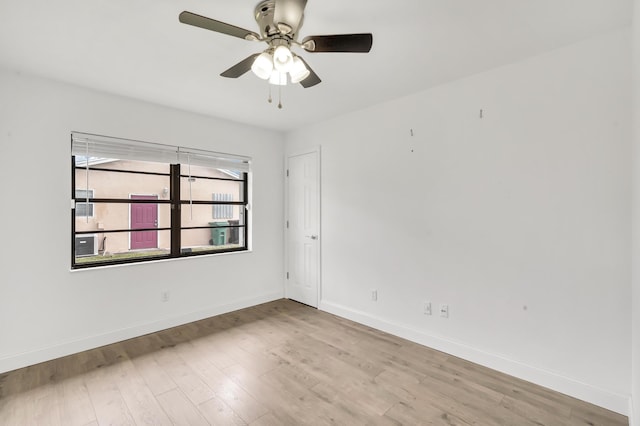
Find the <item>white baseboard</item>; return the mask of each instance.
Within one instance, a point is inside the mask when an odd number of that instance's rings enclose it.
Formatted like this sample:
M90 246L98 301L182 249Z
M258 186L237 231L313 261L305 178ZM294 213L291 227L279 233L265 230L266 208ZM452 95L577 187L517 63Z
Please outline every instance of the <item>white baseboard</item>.
M461 343L438 336L434 336L406 325L376 317L368 313L356 310L327 301L321 301L319 309L330 313L377 329L397 336L504 373L556 391L602 407L626 416L629 415L629 396L615 393L548 371L531 366L499 355L486 352Z
M215 306L189 313L140 324L106 333L61 343L57 345L28 352L10 355L0 358L0 373L6 372L28 366L91 349L151 333L233 311L280 299L284 296L281 291L235 301Z
M640 426L640 418L636 418L636 413L639 412L635 409L633 396L629 398L629 413L628 411L629 425L632 426Z

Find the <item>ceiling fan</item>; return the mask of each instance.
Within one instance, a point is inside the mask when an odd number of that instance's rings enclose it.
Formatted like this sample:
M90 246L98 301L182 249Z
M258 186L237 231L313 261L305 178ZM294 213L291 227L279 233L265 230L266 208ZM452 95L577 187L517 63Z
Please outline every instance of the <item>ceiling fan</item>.
M259 28L259 34L230 24L185 11L179 14L179 22L251 41L264 41L268 46L264 51L253 54L220 74L224 77L238 78L250 70L258 77L278 86L285 86L288 80L292 83L300 83L305 89L316 85L322 81L304 59L291 51L291 47L299 47L310 53L325 52L341 52L368 53L372 46L372 34L368 33L308 36L298 42L298 32L303 24L305 7L308 0L262 0L255 7L254 15Z

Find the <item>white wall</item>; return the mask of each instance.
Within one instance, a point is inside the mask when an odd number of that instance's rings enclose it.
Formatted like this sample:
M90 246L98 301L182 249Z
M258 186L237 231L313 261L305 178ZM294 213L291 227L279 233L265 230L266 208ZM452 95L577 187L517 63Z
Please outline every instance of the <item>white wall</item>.
M633 278L632 282L633 290L633 308L632 343L633 347L632 354L632 398L630 411L632 412L631 426L640 426L640 0L634 0L633 36L633 91L634 95L633 124L634 131L633 138L633 246L632 254Z
M618 31L521 62L288 133L287 152L297 152L312 146L322 146L322 308L626 414L628 410L631 364L630 242L631 148L630 31ZM422 314L424 301L450 305L450 319ZM378 302L371 301L370 289L378 290Z
M100 93L7 71L0 71L0 171L3 184L0 229L0 271L0 372L223 312L282 297L283 206L283 138L281 134ZM70 194L71 189L70 134L72 130L253 156L253 252L230 254L70 272L71 240ZM170 302L161 303L160 291L170 291Z

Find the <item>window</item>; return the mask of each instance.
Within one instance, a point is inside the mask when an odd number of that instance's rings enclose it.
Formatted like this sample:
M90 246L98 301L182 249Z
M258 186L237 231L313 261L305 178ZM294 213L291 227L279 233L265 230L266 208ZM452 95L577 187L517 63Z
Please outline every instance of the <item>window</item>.
M250 158L232 155L79 133L72 133L72 192L74 196L72 210L72 268L79 268L217 253L248 250L248 176L250 172Z
M76 202L75 217L93 217L93 203L83 202ZM85 189L75 189L75 196L76 200L85 200L94 198L93 191L92 189L87 190Z

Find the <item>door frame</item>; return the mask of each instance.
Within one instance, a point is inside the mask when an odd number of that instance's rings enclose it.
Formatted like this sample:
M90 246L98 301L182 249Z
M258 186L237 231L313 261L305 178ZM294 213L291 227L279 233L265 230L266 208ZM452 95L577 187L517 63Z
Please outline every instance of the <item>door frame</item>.
M138 250L136 249L132 249L132 243L131 238L132 226L131 205L128 210L129 217L128 220L128 225L130 230L129 233L129 240L128 244L129 250ZM135 193L130 193L128 198L131 200L136 196L141 196L148 197L155 196L158 201L160 198L159 194L155 194L147 193L149 194ZM159 221L159 203L156 203L156 217ZM159 246L158 230L156 228L156 238L157 246Z
M317 211L318 225L317 232L318 236L317 273L317 304L316 308L320 307L322 300L322 231L321 200L322 202L321 191L322 187L321 182L321 146L319 145L300 151L294 151L286 153L283 172L284 180L284 221L283 225L284 243L284 290L285 298L289 298L289 284L287 276L289 269L289 243L287 223L289 219L289 188L287 172L289 168L289 158L315 153L316 157L317 182L316 186L317 194Z

